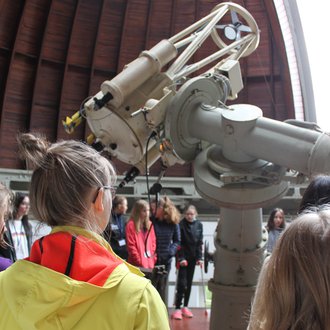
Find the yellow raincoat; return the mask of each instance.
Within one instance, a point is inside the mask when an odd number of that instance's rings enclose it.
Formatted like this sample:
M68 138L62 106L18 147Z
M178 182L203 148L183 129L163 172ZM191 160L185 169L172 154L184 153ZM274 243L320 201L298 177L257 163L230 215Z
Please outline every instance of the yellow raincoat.
M20 260L6 270L0 273L0 330L6 330L25 329L23 330L42 329L48 330L57 329L73 329L104 330L109 329L118 330L139 329L143 330L152 329L162 330L169 329L168 316L166 308L159 295L150 282L142 276L138 269L123 262L115 267L103 285L99 286L81 281L75 280L61 273L27 260ZM60 227L51 233L63 231L82 235L111 251L110 247L99 235L74 227ZM88 266L88 259L87 255L85 261Z

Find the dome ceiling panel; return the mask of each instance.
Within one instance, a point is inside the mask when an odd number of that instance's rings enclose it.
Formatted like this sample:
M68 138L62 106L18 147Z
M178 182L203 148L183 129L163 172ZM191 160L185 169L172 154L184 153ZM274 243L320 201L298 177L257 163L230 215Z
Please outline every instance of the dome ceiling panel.
M118 62L118 67L119 73L124 67L124 66L132 61L140 54L141 50L144 50L146 45L146 37L147 27L149 12L149 1L139 0L134 0L132 1L128 1L126 9L125 18L123 23L122 32L122 36L119 53Z
M93 61L93 68L98 74L103 75L103 81L106 79L111 79L117 72L118 68L118 59L122 36L122 33L125 16L126 6L126 2L119 0L114 0L110 2L104 1L102 9L102 14L100 15L99 22L98 32Z
M100 14L102 8L102 4L99 0L92 3L89 1L78 1L70 37L70 42L67 54L67 65L70 66L70 65L88 69L91 67L96 41L97 43L97 36Z
M158 0L151 2L149 12L148 23L148 27L146 37L146 49L149 49L159 42L159 41L163 39L167 39L169 36L173 35L172 28L172 21L174 16L173 7L173 0L163 1Z
M13 44L14 44L23 9L24 9L24 5L25 1L23 0L9 1L0 0L0 40L1 50L12 50Z
M36 60L33 58L21 55L16 53L11 59L7 82L5 90L5 95L3 101L3 107L1 119L1 167L11 167L13 160L16 166L17 162L16 150L14 149L16 136L19 131L26 131L29 127L30 115L31 109L33 88L34 84L36 68Z
M43 45L42 43L41 59L63 64L65 63L71 35L72 28L76 10L76 1L52 1L48 17L47 24L44 34Z
M58 110L60 106L60 102L62 89L58 87L62 86L64 67L63 63L58 63L42 60L39 66L34 89L33 102L33 110L30 117L30 130L37 131L42 127L43 133L52 140L57 139L57 126L49 123L57 123L58 119Z

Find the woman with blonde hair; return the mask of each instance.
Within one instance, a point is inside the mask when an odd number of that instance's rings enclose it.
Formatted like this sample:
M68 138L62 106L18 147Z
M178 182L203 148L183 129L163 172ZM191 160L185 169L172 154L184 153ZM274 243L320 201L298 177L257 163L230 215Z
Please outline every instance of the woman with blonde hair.
M284 330L291 329L307 329L312 330L329 329L330 321L330 208L327 206L320 209L314 208L305 211L283 232L272 254L265 262L259 277L250 317L249 330L268 329Z
M149 204L143 200L139 200L134 203L132 211L131 216L126 226L126 236L128 252L128 262L136 266L150 269L154 268L156 260L156 238L154 229L150 220L150 213Z
M0 247L5 249L7 245L7 244L4 239L4 235L6 228L5 223L5 219L10 211L12 194L10 190L4 185L0 182ZM12 263L12 260L5 255L2 255L2 250L0 250L0 271L2 271L9 267Z
M30 197L32 212L36 218L52 227L51 233L34 242L29 259L17 261L4 272L0 273L0 306L1 312L0 329L169 329L167 311L158 294L149 281L145 279L138 269L126 263L114 254L109 244L101 235L109 220L116 176L113 167L108 160L86 144L74 140L63 141L51 144L42 138L31 134L23 134L18 137L19 154L33 167L30 189Z

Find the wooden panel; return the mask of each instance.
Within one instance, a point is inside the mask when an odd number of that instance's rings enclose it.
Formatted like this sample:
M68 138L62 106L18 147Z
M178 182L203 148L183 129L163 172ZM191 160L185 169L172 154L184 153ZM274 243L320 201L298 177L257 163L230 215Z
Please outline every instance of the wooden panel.
M67 55L73 20L76 8L76 0L72 1L73 0L62 1L64 0L56 0L51 3L50 13L43 41L41 58L50 61L65 63L66 57Z
M26 2L23 14L22 19L19 26L18 32L16 37L15 52L17 52L31 56L38 56L40 49L45 25L47 20L50 3L50 0L40 1L42 0L31 0Z
M41 61L34 90L34 96L32 105L33 109L30 119L30 129L39 131L46 135L51 141L55 141L57 137L58 108L59 110L62 89L61 88L63 79L64 65L46 61Z
M126 7L126 3L121 0L105 0L102 10L102 14L99 20L99 27L97 41L95 48L93 64L93 68L97 70L94 74L101 74L101 72L113 74L117 72L119 50L122 36L122 28L124 20ZM105 79L109 79L112 77L110 76Z
M275 81L274 92L273 96L276 101L276 105L275 112L274 116L270 117L281 121L283 121L287 119L294 119L295 117L294 107L289 108L287 103L286 100L286 92L283 88L283 80L281 76L281 79L279 79Z
M15 41L16 34L21 17L24 6L25 0L16 0L14 1L2 1L0 7L0 49L7 50L11 50Z
M146 44L146 39L145 35L146 33L147 23L149 8L149 1L145 0L129 0L126 9L125 18L124 23L122 29L122 38L119 56L117 71L120 72L124 66L134 60L143 49L144 51Z
M1 116L1 130L0 151L2 155L2 161L5 167L17 167L22 165L17 158L15 138L18 132L29 130L34 81L36 76L36 66L45 24L47 20L49 5L49 1L31 0L25 4L21 19L19 23L11 60L9 65L9 69L6 84L5 95L3 101L3 110Z
M120 47L121 37L121 29L123 24L126 7L126 3L122 1L118 1L104 0L99 19L98 28L94 50L92 63L91 74L89 85L89 95L95 95L100 89L100 85L106 80L110 80L117 74L118 59L118 55ZM127 171L128 167L121 162L115 160L114 165L118 173L121 174ZM84 138L86 139L91 132L90 128L86 125L84 125Z
M1 71L0 80L0 104L3 104L3 100L5 87L7 79L7 74L10 61L10 52L6 51L4 51L0 49L0 73ZM2 108L2 107L0 107L0 116L1 118Z
M32 110L30 118L30 130L37 130L45 135L52 141L57 140L57 131L58 111L60 104L63 77L64 73L65 65L64 65L67 54L70 37L70 32L72 28L73 16L76 4L72 2L53 1L49 13L49 18L47 21L41 49L33 95L32 106Z
M21 165L17 158L16 149L16 136L18 132L24 131L28 130L34 81L35 77L36 63L35 59L18 54L16 54L11 61L6 87L1 120L0 141L1 167L11 167L16 168Z
M95 44L99 20L100 14L100 10L102 7L102 0L96 0L92 1L88 0L79 0L75 17L70 43L68 54L67 63L71 65L75 65L88 68L91 66Z
M148 24L149 24L147 32L146 49L149 49L162 40L167 39L172 36L171 33L172 28L171 24L173 0L164 1L162 0L157 0L151 2L150 10L148 20Z
M173 35L179 32L195 22L197 17L196 12L195 1L187 0L175 0L173 5L172 32Z
M69 139L67 138L75 139L84 140L85 136L84 132L86 123L84 122L76 128L72 134L68 135L65 131L62 124L62 120L67 116L71 117L77 110L78 112L81 102L88 96L89 86L90 74L89 70L80 68L73 66L68 66L63 83L63 90L62 90L57 127L57 138L62 139Z
M272 63L270 55L271 51L271 42L269 32L269 22L264 19L264 10L263 1L257 0L259 1L234 1L242 6L251 13L257 24L260 31L260 39L258 48L250 55L243 60L247 62L244 66L248 70L244 70L244 75L251 76L267 76L272 74ZM245 24L245 21L241 21Z
M288 113L290 118L295 118L291 81L287 58L285 48L284 42L275 7L273 1L264 1L265 15L265 20L269 21L271 26L273 45L273 49L277 56L279 60L280 69L280 73L282 80L282 88L284 96L286 108L286 112Z
M66 67L63 82L63 91L61 97L59 113L59 119L57 129L57 138L69 138L64 129L61 121L67 116L71 117L74 112L78 111L82 101L89 95L91 72L91 68L93 61L93 56L98 28L99 17L101 14L102 4L101 0L91 2L87 0L79 0L76 11L68 50ZM85 121L69 136L73 138L84 140L85 136Z
M272 83L263 79L254 79L251 81L249 80L246 88L248 95L248 99L245 100L247 104L252 104L259 107L263 112L263 116L271 118L282 121L289 118L293 118L287 111L283 112L283 105L285 105L285 100L283 91L282 86L282 82L280 77L274 80L274 91L272 91ZM259 93L261 89L263 92Z
M92 72L89 91L89 95L95 95L100 90L100 86L103 81L112 79L117 74L118 58L121 42L121 31L124 20L126 7L126 3L120 0L107 0L103 2L102 14L99 19L99 23L92 63Z

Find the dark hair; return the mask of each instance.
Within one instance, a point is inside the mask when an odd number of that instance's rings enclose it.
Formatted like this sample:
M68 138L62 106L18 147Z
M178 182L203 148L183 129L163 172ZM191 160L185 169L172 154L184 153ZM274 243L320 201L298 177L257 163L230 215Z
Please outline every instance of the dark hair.
M126 200L127 200L127 198L123 196L116 195L112 202L113 211L114 210L121 204Z
M319 206L325 204L330 204L330 176L324 175L318 175L311 180L302 198L298 211L300 213L307 208L314 206Z
M279 208L274 208L271 212L267 223L267 227L268 231L273 230L275 227L274 222L275 216L277 212L281 212L283 215L283 221L280 226L281 229L285 228L285 218L283 209Z
M19 208L25 197L29 197L28 195L20 192L16 192L14 198L13 206L13 210L12 214L14 220L15 218L16 220L18 212ZM22 222L27 224L28 222L28 215L23 215L22 220Z

